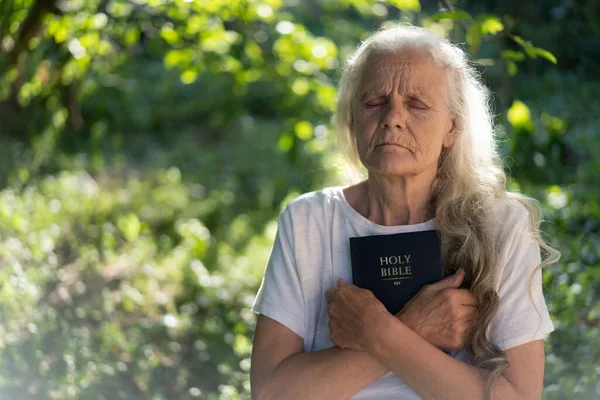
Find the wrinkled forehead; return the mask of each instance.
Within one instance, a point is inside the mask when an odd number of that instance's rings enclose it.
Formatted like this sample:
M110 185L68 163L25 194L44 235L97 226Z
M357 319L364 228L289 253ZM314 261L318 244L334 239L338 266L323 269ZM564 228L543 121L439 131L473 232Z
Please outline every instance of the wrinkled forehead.
M437 65L430 54L423 50L407 50L394 53L388 52L380 52L370 55L363 70L359 87L359 96L366 92L370 92L392 86L402 86L400 89L435 94L443 89L445 72L441 66Z

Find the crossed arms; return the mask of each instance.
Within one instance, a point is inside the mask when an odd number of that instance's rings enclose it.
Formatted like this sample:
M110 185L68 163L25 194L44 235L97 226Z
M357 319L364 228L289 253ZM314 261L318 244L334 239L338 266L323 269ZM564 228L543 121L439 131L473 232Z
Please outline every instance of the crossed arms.
M362 325L379 325L375 328L356 336L364 336L364 351L338 347L307 353L303 351L303 339L280 323L260 314L255 333L251 373L252 399L347 399L391 370L425 399L483 399L485 380L481 371L475 367L454 359L439 349L461 349L463 339L473 319L472 296L464 289L459 289L455 283L445 280L425 288L396 316L370 310L362 314L379 316L368 321L361 321ZM542 340L537 340L506 350L509 366L497 380L492 393L492 399L541 399L544 368L544 349ZM351 285L329 294L330 311L334 302L342 302L355 296L364 296L363 290ZM342 343L332 337L335 344ZM359 303L366 303L363 298Z

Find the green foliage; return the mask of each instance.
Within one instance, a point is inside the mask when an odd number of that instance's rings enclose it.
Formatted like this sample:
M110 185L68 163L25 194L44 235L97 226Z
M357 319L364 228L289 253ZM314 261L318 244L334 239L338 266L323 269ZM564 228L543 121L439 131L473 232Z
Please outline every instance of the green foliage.
M524 49L527 55L531 58L536 58L538 55L546 59L555 64L557 63L556 57L548 51L544 49L538 48L532 45L531 42L524 40L518 36L513 35L511 38Z
M0 275L2 315L7 324L2 325L0 397L15 399L37 396L44 398L192 398L197 391L211 398L247 397L251 331L255 317L249 310L275 234L274 210L291 188L302 186L302 177L273 146L264 146L276 137L262 124L263 143L250 136L233 151L220 151L217 145L207 145L204 150L215 155L215 160L196 160L195 151L189 152L190 136L166 150L146 166L135 163L120 166L108 175L94 178L81 170L36 179L20 190L6 189L0 193L0 236L4 244L0 249L0 258L5 266ZM173 162L192 164L184 170L166 166ZM254 163L257 157L270 160L262 169ZM222 163L224 171L216 175L210 170ZM270 168L278 168L280 178L270 172ZM253 174L248 174L248 166L254 165Z
M505 136L500 144L514 188L539 198L547 214L543 229L563 254L562 261L544 272L547 298L556 329L547 342L546 399L591 399L598 396L597 368L600 312L598 175L600 171L597 82L590 82L597 53L593 39L574 41L582 67L575 70L567 45L553 45L574 32L593 32L598 18L559 0L550 2L548 15L515 14L501 7L489 9L462 1L463 9L441 11L427 2L358 0L298 2L276 0L146 1L0 1L0 380L0 399L161 398L235 399L249 397L249 359L255 316L250 310L274 237L278 211L297 194L342 181L340 159L333 145L331 120L339 69L352 49L375 27L398 20L419 24L467 46L493 92L497 94L497 128ZM593 10L594 2L585 2L581 10ZM581 23L569 24L568 16Z
M536 81L522 79L517 82L520 94L529 106L530 126L533 130L527 134L517 130L511 139L512 147L506 150L512 159L511 172L523 191L541 200L544 207L545 222L542 226L548 238L558 246L563 255L561 262L545 271L544 278L546 296L556 329L547 342L546 382L545 399L593 399L598 396L597 363L600 346L598 330L600 303L600 277L599 273L600 251L598 245L600 224L599 191L597 183L600 148L597 131L593 128L598 104L591 99L599 88L597 83L576 82L573 77L549 73ZM589 108L582 112L580 104L589 104Z

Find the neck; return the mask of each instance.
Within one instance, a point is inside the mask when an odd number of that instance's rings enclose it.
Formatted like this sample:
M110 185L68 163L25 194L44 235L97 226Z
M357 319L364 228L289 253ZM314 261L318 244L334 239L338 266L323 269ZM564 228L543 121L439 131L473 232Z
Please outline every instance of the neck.
M433 212L430 208L429 203L432 185L435 178L435 173L430 176L398 176L388 177L369 173L368 179L362 185L362 200L358 203L357 211L370 220L380 225L390 226L422 223L433 217Z

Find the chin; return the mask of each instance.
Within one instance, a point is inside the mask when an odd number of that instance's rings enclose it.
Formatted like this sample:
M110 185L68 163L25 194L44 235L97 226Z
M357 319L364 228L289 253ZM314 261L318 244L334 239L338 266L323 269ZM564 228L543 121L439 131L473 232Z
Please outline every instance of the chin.
M369 172L380 176L397 177L406 177L422 175L423 174L435 176L437 169L437 163L433 163L429 164L417 161L411 157L408 160L404 159L381 159L374 163L370 163L367 167Z
M416 175L419 170L415 165L397 164L386 164L382 165L375 165L367 169L379 175L386 176L409 176Z
M418 161L413 158L411 154L407 152L408 153L403 155L397 154L389 154L381 155L370 160L367 165L367 169L379 175L388 175L403 176L414 175L421 169Z

